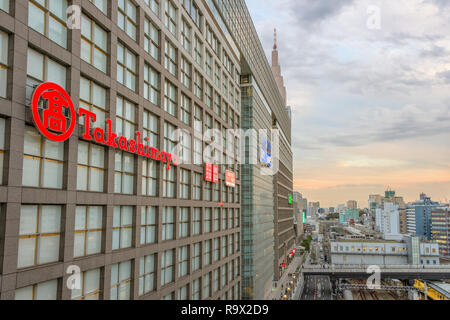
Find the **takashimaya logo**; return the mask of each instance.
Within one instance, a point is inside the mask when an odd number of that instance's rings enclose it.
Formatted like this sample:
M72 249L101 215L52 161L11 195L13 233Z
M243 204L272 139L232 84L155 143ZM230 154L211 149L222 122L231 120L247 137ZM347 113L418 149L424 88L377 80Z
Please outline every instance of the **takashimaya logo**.
M47 138L54 141L61 142L65 141L70 138L75 128L76 114L74 106L67 92L60 86L54 83L43 83L37 87L32 98L32 111L34 123L41 133ZM40 113L39 107L42 100L40 99L47 100L47 108L43 110L42 115ZM69 120L65 115L65 113L70 114ZM66 110L69 112L64 112Z

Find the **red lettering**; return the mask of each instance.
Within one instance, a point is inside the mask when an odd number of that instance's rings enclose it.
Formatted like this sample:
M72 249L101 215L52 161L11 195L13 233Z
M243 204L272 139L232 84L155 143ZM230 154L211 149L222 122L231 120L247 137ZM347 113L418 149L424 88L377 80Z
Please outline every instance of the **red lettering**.
M83 139L90 141L92 140L92 138L89 133L90 129L90 120L92 119L94 123L96 121L96 117L95 113L94 113L82 108L79 108L79 115L80 117L85 116L85 132L82 136Z
M155 148L152 147L151 150L151 159L154 160L160 160L159 154L159 150Z
M127 142L127 138L123 136L119 137L119 141L118 139L120 149L124 151L128 151Z
M178 159L176 155L173 155L172 162L173 160L173 165L176 166L178 166Z
M104 138L104 131L103 129L98 127L99 128L95 128L94 132L94 136L95 140L97 143L106 144L106 142Z
M141 136L140 132L136 132L136 134L138 138L137 140L138 146L137 154L143 156L145 156L144 150L144 146L141 142Z
M110 119L108 119L106 120L108 127L108 138L107 145L114 148L118 148L118 146L115 140L117 138L117 134L113 133L111 129L112 125L112 123Z
M160 158L161 162L164 162L165 164L166 160L166 153L163 151L161 151L160 154Z
M172 154L168 153L166 153L167 157L167 170L170 170L170 166L171 162Z
M129 142L130 146L129 147L129 152L134 153L136 152L136 141L132 139L130 139Z

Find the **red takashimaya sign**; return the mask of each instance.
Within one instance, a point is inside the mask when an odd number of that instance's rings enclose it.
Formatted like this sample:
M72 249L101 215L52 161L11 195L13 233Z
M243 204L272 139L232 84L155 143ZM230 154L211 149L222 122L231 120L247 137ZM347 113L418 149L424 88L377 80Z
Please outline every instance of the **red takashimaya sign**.
M234 172L226 170L226 186L235 188L234 187L236 186L236 176Z
M52 83L45 83L38 86L33 94L32 101L32 113L34 122L40 133L50 140L60 142L66 141L73 133L76 123L76 113L75 108L67 92L59 85ZM81 138L88 141L94 141L100 144L132 153L154 160L160 161L167 164L167 170L170 170L171 164L178 167L178 160L177 156L167 152L162 151L144 144L144 140L149 142L149 138L144 138L140 132L136 132L137 139L129 139L123 136L119 136L111 130L113 122L109 119L106 120L107 133L104 129L96 126L91 136L90 130L91 126L96 122L96 114L80 107L78 107L78 117L85 117L85 131ZM38 103L42 100L47 100L47 107L40 112ZM68 125L68 120L64 113L66 108L70 116Z
M210 163L205 162L205 171L204 173L205 181L214 183L218 183L219 181L219 167Z

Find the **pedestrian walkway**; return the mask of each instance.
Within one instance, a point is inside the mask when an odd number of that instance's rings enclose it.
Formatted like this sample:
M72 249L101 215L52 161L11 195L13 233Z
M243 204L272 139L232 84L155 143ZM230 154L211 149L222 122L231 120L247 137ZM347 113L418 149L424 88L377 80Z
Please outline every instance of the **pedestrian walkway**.
M277 288L273 288L271 293L268 298L268 300L279 300L281 299L281 295L284 291L286 287L286 282L290 281L289 274L291 274L295 272L298 266L299 267L302 263L302 257L295 257L292 261L291 263L285 271L281 278L278 282ZM282 290L282 286L283 284L283 288Z

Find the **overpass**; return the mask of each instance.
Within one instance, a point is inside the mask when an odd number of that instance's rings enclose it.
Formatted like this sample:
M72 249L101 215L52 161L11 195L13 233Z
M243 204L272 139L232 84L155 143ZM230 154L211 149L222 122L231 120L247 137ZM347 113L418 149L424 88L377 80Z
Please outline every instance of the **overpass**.
M437 266L431 266L395 265L372 266L368 265L330 265L325 268L310 266L305 266L302 272L304 276L329 276L331 280L338 279L363 279L367 278L374 273L375 268L379 268L380 274L380 279L417 280L415 279L428 280L439 280L450 279L450 266L445 265Z

